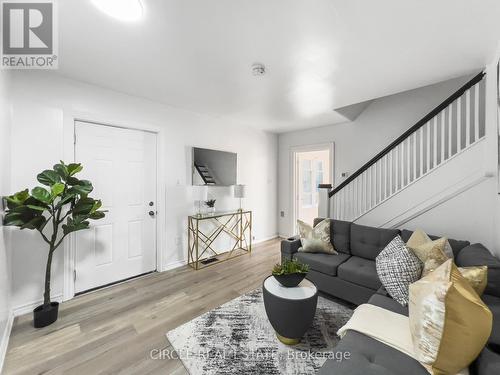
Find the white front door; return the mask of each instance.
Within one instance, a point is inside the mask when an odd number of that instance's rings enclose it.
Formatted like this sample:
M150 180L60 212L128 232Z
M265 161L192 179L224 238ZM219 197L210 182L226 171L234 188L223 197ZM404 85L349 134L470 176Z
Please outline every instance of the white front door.
M75 161L81 163L84 167L80 178L90 180L95 187L90 196L103 201L103 210L108 210L104 219L91 222L91 230L76 232L76 269L75 292L77 293L156 270L156 134L148 132L76 121L75 126Z

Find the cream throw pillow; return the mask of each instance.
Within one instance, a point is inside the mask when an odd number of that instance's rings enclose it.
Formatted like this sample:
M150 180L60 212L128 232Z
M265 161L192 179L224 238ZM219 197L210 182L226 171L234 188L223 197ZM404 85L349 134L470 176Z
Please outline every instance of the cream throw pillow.
M487 341L492 329L492 313L459 271L451 259L444 263L434 271L420 280L410 285L409 320L416 358L426 366L431 373L436 375L455 374L472 363L480 353Z
M298 251L315 253L338 254L333 247L330 236L330 219L325 219L316 225L314 228L310 225L300 220L297 220L298 228L302 246Z

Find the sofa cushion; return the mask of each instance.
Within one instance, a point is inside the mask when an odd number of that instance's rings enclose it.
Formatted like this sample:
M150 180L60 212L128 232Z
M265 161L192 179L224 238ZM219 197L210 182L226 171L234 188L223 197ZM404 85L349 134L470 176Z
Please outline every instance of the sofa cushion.
M471 244L469 243L471 242L465 241L452 239L448 239L449 244L450 244L453 251L455 258L461 250L465 247ZM410 238L413 233L413 231L402 229L401 234L402 239L406 244ZM430 235L428 235L432 240L436 240L440 238L440 236Z
M486 304L492 313L493 315L493 325L491 334L487 343L491 344L500 349L500 298L495 296L487 295L482 295L482 299Z
M403 306L399 303L393 299L388 296L384 296L378 292L373 295L367 303L377 306L396 313L407 316L409 314L407 306Z
M374 260L381 251L400 233L398 229L387 229L364 226L352 223L351 226L351 254L362 258Z
M350 254L350 234L351 222L330 219L330 232L331 230L330 238L333 239L333 245L336 251L343 253ZM314 221L314 226L320 223L324 218L315 218Z
M479 266L485 265L488 267L487 274L487 286L483 293L500 297L500 260L493 256L487 248L481 244L477 243L476 244L470 245L462 249L455 259L456 264L460 267Z
M479 356L476 360L471 367L471 374L479 375L483 375L500 374L500 354L495 353L494 351L487 347L485 347Z
M319 253L313 253L301 252L299 251L295 256L296 259L303 263L308 264L311 269L331 276L336 276L338 266L347 260L350 256L346 254L341 253L336 255L325 254Z
M429 375L429 373L418 361L403 353L361 333L354 331L348 331L344 337L334 349L333 355L349 353L349 358L340 360L328 359L318 373L318 375L340 375L344 374L353 375L400 375L404 374L419 375Z
M337 272L338 277L344 280L372 289L376 291L382 285L377 274L375 261L362 258L357 256L353 256L338 267Z

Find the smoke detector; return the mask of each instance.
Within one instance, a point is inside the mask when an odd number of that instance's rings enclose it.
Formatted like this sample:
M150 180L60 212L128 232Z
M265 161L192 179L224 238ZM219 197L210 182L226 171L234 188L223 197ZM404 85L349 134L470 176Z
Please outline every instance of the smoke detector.
M266 73L266 69L264 65L260 63L255 63L253 64L252 65L252 74L255 76L262 76Z

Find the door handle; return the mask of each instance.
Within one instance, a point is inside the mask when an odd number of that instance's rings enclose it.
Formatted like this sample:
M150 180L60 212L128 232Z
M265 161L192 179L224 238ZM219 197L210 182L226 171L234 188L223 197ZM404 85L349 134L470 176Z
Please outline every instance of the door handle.
M155 218L155 212L153 211L149 211L149 216L153 218L154 216Z

